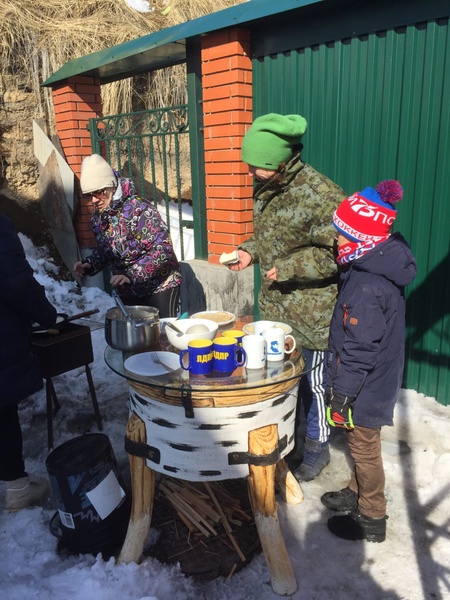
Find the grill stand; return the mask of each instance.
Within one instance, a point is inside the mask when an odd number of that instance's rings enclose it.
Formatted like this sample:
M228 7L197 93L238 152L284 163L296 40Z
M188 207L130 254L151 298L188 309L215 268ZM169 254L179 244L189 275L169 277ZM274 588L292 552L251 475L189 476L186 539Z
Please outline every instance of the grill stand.
M55 415L61 407L52 381L54 377L80 367L84 367L93 406L96 421L99 431L103 430L102 421L91 372L89 365L94 360L90 330L89 327L67 323L62 332L57 335L45 334L34 334L32 341L33 351L39 361L42 375L46 382L46 400L47 434L48 448L53 448L53 411Z

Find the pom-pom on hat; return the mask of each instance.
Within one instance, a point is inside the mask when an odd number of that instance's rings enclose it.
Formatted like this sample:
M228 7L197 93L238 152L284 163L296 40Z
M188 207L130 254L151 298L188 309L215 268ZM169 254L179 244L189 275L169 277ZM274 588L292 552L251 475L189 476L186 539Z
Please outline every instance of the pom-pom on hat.
M80 185L82 193L85 194L111 187L117 188L117 179L110 165L98 154L93 154L84 159L81 166Z
M251 166L272 170L278 170L280 163L287 162L293 151L293 147L299 144L307 126L306 120L301 115L282 115L274 113L270 113L256 118L244 137L242 145L242 161Z
M333 223L336 230L352 241L361 242L371 240L376 242L387 237L394 222L397 214L394 204L403 198L403 189L399 182L394 180L387 180L378 184L376 189L368 187L360 192L356 192L341 203L333 215Z

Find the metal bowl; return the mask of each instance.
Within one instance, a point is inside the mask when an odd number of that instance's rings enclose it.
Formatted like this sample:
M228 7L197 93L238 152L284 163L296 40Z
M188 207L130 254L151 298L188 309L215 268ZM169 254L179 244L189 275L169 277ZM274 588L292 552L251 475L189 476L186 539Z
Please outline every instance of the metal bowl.
M146 351L159 342L160 338L159 313L158 309L152 307L142 306L126 306L132 320L127 320L121 311L118 307L113 307L106 312L105 319L105 338L108 345L115 349L128 352L133 352Z

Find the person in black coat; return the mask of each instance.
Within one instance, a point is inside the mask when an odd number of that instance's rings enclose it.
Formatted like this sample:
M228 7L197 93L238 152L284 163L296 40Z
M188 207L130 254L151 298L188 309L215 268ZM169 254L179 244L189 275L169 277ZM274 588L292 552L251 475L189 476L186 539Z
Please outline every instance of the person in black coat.
M46 497L50 490L47 480L27 473L23 457L22 433L18 413L18 402L43 387L43 380L37 360L32 354L30 334L32 322L38 322L41 326L50 328L56 323L57 311L47 299L44 288L35 280L32 269L27 261L21 242L10 220L0 212L0 271L2 275L2 284L0 288L0 465L0 480L6 483L6 509L13 511L33 505Z
M338 263L344 267L339 294L330 325L328 348L326 400L328 405L327 414L330 425L345 428L351 454L355 465L348 487L336 492L326 492L321 499L323 504L329 508L350 514L331 517L328 521L328 529L338 537L351 540L364 539L374 542L383 542L386 535L386 499L384 493L385 479L381 450L381 426L393 424L393 412L401 386L404 362L405 332L405 304L404 289L416 276L416 261L401 233L389 233L396 216L394 203L402 198L403 190L398 182L390 180L379 184L376 189L368 188L345 199L334 213L333 222L337 232Z

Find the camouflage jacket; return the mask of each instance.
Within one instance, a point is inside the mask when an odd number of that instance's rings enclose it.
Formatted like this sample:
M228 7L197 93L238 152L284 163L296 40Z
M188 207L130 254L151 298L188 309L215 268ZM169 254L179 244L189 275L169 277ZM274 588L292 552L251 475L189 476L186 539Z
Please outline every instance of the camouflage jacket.
M282 181L263 183L255 188L254 199L254 236L239 246L250 253L255 263L259 263L261 272L261 288L259 294L259 306L262 319L277 320L290 324L297 339L305 348L325 350L327 346L329 326L337 294L338 272L333 249L335 232L332 222L333 213L345 196L343 189L302 161L297 153L287 164L282 173ZM275 265L277 273L277 281L265 278L264 274Z

